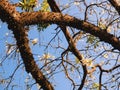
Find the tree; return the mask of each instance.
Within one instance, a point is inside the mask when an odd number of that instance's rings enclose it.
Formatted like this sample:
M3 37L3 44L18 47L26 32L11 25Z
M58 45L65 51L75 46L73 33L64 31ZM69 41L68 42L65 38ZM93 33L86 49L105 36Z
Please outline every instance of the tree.
M72 85L71 89L76 90L85 90L83 89L92 90L108 90L112 89L115 90L120 88L120 59L119 55L120 47L119 33L120 25L120 2L117 0L86 0L65 0L67 1L62 0L58 1L52 0L45 0L38 2L38 0L23 0L14 2L10 2L6 0L0 0L0 18L2 23L7 23L8 26L4 25L12 32L10 35L10 40L5 43L7 47L6 52L3 58L1 54L1 68L6 68L7 63L13 62L15 66L11 67L12 70L15 70L6 77L6 73L1 72L0 82L4 87L6 89L11 89L19 88L24 85L27 90L29 90L37 85L39 89L48 90L53 90L57 87L55 74L63 74L65 75L64 79L67 79ZM41 37L41 33L46 34L45 36L51 36L49 37L44 37L49 40L47 40L43 44L44 40L39 41L35 38L30 39L29 34L33 27L37 28L36 31ZM22 75L19 73L24 71L24 67L27 74L24 72L21 78L26 80L21 85L17 84L19 83L16 78L18 78ZM57 54L51 55L54 50ZM39 53L45 53L43 55L39 55ZM9 36L7 32L6 37ZM38 7L39 3L42 4ZM46 51L44 52L43 47ZM39 52L36 50L40 49ZM3 69L0 70L4 71ZM64 81L60 82L63 83ZM3 51L0 52L3 53ZM7 60L10 59L10 61Z

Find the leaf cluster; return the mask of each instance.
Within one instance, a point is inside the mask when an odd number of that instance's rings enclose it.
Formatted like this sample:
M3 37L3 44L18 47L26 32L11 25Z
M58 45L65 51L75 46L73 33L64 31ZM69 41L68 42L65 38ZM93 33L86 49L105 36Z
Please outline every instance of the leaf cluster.
M20 6L19 4L19 7L21 7L21 9L26 11L29 12L30 12L34 10L34 6L35 8L37 4L37 0L23 0L19 1ZM50 10L49 3L48 5L47 0L43 0L43 1L40 6L41 6L39 11L45 12L49 12ZM44 23L40 22L37 26L38 31L42 31L46 29L49 25L48 23Z
M36 5L36 2L38 1L34 0L23 0L19 1L20 6L22 10L24 10L28 12L33 11L33 9Z
M50 12L50 8L48 2L47 4L47 0L43 0L42 4L41 2L41 7L40 11L43 12ZM38 24L38 31L43 31L51 24L47 23L44 23L42 22Z
M98 38L94 37L96 36L90 35L87 37L87 43L92 44L94 44L94 48L95 48L99 45L99 41Z

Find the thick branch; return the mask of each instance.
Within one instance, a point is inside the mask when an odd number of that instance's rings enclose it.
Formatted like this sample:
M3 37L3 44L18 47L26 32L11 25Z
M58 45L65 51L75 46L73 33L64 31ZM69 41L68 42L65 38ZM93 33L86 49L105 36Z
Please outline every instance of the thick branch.
M22 26L18 26L18 29L15 29L13 32L17 41L17 44L21 54L23 61L25 65L26 70L28 73L32 73L31 74L36 81L41 87L42 88L44 89L42 90L53 90L53 88L50 83L48 80L47 82L47 80L43 74L40 70L36 63L35 63L32 52L31 51L29 44L28 37L25 31L26 31Z
M80 29L85 32L89 33L97 37L102 41L106 42L110 44L115 48L113 49L117 49L120 50L120 42L118 38L113 35L108 33L104 30L103 30L96 26L88 22L86 22L82 20L80 20L74 17L68 15L64 15L60 13L48 12L33 12L31 13L22 13L21 16L23 17L22 20L24 24L24 25L28 25L37 24L41 22L47 23L51 23L55 24L68 26L73 27L79 29Z
M41 87L44 90L53 90L53 88L49 81L48 81L40 70L36 63L35 63L32 52L31 51L29 44L28 36L26 30L20 20L20 15L10 3L5 0L1 0L3 1L0 1L0 19L3 21L8 23L9 30L10 28L13 32L14 36L15 37L17 42L16 42L18 47L20 51L21 56L23 60L26 70L28 73L32 73L31 74L36 81Z

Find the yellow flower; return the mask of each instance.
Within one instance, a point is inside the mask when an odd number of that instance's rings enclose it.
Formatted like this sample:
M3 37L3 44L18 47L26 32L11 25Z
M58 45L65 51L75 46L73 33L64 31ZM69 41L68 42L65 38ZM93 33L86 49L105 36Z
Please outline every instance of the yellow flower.
M108 58L108 54L106 53L102 56L107 59Z
M46 54L43 54L42 58L45 59L50 59L51 57L52 56L48 53L44 53Z
M88 66L93 67L93 63L91 59L85 59L82 61L84 65Z

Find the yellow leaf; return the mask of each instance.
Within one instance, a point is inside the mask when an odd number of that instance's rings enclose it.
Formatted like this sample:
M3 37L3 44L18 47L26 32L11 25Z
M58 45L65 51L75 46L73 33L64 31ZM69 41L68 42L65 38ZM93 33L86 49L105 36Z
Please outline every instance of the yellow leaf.
M100 27L102 29L106 29L106 25L104 23L100 22L98 23L98 27Z
M93 83L92 88L96 90L99 90L99 83Z
M80 61L76 56L75 59L76 64L80 63Z

